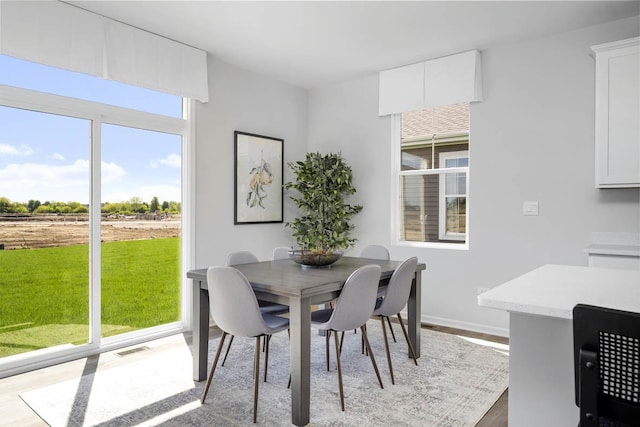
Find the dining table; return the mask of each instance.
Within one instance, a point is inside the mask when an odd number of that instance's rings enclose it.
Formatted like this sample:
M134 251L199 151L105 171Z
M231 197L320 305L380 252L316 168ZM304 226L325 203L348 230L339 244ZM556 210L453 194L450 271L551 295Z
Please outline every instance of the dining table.
M386 288L393 273L402 261L372 259L356 257L343 257L330 266L318 268L309 268L300 265L289 259L234 265L249 281L258 299L289 306L290 332L291 390L291 410L292 424L302 427L310 422L310 379L311 311L313 306L321 305L338 298L345 281L358 268L372 263L381 266L380 288ZM207 267L188 271L187 278L192 279L193 297L192 301L193 339L193 379L201 382L207 377L209 329L210 325L209 300L207 286ZM407 305L408 333L417 357L420 357L421 342L420 338L421 316L421 273L427 266L423 263L418 263L416 269Z

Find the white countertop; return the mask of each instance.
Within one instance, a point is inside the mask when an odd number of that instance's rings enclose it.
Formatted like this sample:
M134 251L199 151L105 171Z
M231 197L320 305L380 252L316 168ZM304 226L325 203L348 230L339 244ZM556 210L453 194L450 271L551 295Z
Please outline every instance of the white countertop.
M544 265L478 296L478 306L499 309L515 312L568 319L572 319L572 311L574 306L579 303L636 312L640 312L640 271L576 266L554 265Z

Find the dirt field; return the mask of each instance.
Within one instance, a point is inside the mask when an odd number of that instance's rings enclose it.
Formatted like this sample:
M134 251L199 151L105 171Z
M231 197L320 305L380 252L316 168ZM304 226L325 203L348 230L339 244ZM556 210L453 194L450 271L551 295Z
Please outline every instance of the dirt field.
M0 221L0 245L4 245L4 250L19 249L27 249L62 246L88 243L89 237L89 225L87 221L75 221L71 220L63 221ZM153 239L157 238L176 237L180 236L180 219L175 219L156 221L133 220L109 221L102 222L101 231L101 238L102 242L130 240Z

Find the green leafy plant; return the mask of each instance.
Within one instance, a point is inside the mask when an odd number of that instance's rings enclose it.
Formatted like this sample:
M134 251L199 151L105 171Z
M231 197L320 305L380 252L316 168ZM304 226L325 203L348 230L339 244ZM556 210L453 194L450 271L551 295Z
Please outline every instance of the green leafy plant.
M290 196L300 210L301 215L285 225L294 230L293 235L301 249L321 253L325 253L347 248L355 244L356 239L350 238L349 234L353 227L349 222L353 216L362 210L362 205L348 205L344 198L357 192L352 183L352 171L340 154L333 154L307 153L304 161L289 162L288 166L296 176L296 181L286 183L284 188L296 190L297 194Z

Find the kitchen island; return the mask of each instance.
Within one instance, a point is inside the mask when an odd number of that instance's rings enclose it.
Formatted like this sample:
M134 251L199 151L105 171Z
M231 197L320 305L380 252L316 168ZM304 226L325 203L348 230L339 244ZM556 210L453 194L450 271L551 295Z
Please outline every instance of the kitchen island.
M544 265L478 296L478 306L509 311L510 368L508 417L510 426L524 427L541 425L564 427L578 425L579 413L575 403L574 388L572 311L574 306L579 303L636 312L640 312L640 271L561 265Z

